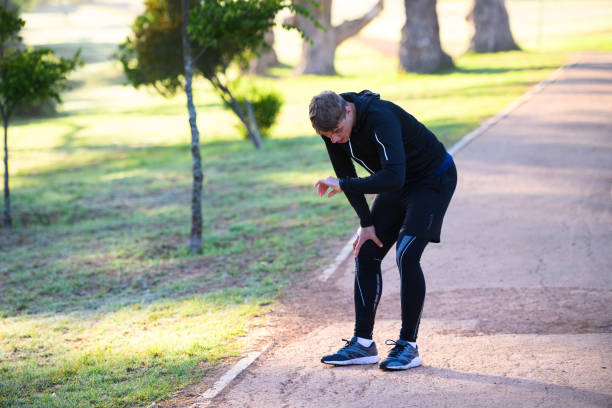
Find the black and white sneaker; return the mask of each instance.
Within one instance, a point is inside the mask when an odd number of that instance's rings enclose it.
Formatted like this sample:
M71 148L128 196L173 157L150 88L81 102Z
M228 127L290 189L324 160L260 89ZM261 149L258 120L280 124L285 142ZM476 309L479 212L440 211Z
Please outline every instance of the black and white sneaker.
M357 337L353 337L350 341L345 339L346 345L335 354L323 356L320 361L327 364L338 365L372 364L377 363L380 359L378 355L376 346L374 342L368 347L363 346L357 341Z
M380 364L380 368L384 370L404 370L422 365L422 361L418 353L418 347L413 347L406 341L400 339L396 341L388 340L384 344L395 346L390 351L388 357Z

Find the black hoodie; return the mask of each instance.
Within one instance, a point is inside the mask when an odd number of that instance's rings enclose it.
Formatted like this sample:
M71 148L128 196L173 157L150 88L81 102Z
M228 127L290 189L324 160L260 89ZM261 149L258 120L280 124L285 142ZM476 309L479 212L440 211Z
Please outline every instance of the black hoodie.
M373 222L364 194L369 193L379 193L396 190L434 173L442 164L446 155L446 150L433 133L411 115L392 102L381 100L379 95L366 90L359 93L352 92L340 94L345 100L354 104L356 108L356 121L347 143L335 144L323 136L334 171L340 181L340 186L358 215L362 227L371 226ZM364 178L358 178L351 157L372 175Z

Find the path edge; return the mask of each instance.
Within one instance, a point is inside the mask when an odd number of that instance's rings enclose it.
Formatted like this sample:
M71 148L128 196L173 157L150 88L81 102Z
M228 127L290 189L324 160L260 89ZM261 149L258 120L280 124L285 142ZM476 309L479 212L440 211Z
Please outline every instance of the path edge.
M253 363L263 354L265 353L270 346L268 343L261 351L253 351L249 353L245 357L241 359L229 370L225 373L214 383L212 387L208 389L197 397L195 403L189 408L205 408L209 406L213 399L223 391L227 385L229 385L233 380Z

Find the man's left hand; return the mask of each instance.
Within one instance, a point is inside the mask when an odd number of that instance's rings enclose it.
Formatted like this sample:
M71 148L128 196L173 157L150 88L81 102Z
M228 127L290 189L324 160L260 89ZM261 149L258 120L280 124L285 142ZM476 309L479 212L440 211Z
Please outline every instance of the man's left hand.
M328 189L331 189L327 196L330 197L343 191L340 188L338 179L330 176L325 179L318 180L314 186L317 187L317 192L320 197L323 197Z

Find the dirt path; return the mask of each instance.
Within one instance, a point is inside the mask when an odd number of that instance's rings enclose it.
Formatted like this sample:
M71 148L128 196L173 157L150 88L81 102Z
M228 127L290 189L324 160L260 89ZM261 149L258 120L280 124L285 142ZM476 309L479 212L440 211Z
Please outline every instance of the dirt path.
M333 368L321 365L319 357L341 346L341 337L351 337L353 314L352 304L353 260L344 263L325 285L316 280L296 288L267 326L275 333L262 341L273 344L263 356L208 405L222 407L386 407L390 406L463 407L513 406L526 407L612 407L612 58L612 54L583 54L557 80L465 148L455 157L461 180L448 214L442 244L429 246L423 258L428 290L418 342L425 366L404 372L384 373L375 366ZM385 339L395 339L399 330L399 280L392 255L384 261L384 286L374 336L381 353L386 354ZM187 398L170 405L189 406L196 400Z

